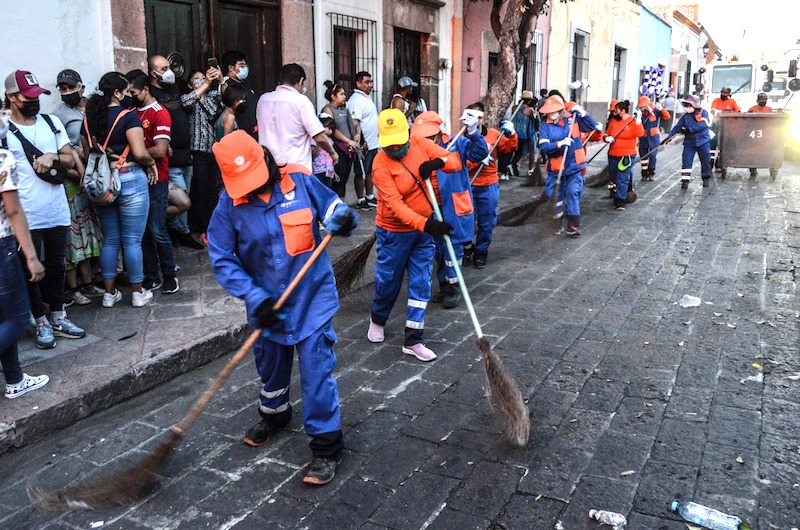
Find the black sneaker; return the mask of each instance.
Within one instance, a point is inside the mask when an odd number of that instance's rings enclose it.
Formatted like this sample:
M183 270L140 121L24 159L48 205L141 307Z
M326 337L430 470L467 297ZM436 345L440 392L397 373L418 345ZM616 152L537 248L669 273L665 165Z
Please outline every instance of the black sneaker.
M156 290L162 287L162 281L158 280L145 279L142 284L142 288L151 291Z
M485 267L486 265L486 258L482 257L474 257L473 264L474 262L474 267L477 269L481 269Z
M371 207L377 207L377 199L374 197L371 198L367 197L366 198L367 204Z
M705 187L709 187L709 178L703 178L702 186Z
M471 264L472 259L473 255L473 248L471 247L465 247L463 252L462 263L463 266L467 266Z
M268 441L283 429L281 428L271 427L263 420L256 425L248 430L243 440L247 444L253 447L260 446Z
M165 277L163 285L163 292L166 294L172 294L178 292L180 288L178 279L175 277Z
M357 201L356 207L359 209L365 210L369 210L372 208L371 207L365 198L362 198Z
M310 485L323 485L332 481L335 476L336 468L340 462L340 458L314 457L308 468L306 475L303 479L303 482Z
M189 233L184 233L179 236L179 241L182 246L198 250L205 249L205 245L200 241L194 237Z
M682 180L681 183L681 188L684 189L688 189L689 183L689 181L687 180Z
M566 231L566 235L573 237L579 237L581 234L578 226L569 226Z
M445 296L444 292L440 290L432 295L430 301L436 303L440 303L444 300Z

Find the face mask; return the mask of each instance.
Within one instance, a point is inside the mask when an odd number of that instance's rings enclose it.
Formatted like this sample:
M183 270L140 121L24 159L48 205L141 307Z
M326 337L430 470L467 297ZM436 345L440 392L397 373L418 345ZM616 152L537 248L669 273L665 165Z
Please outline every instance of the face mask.
M205 79L200 77L196 77L192 82L192 86L195 88L198 88L204 84Z
M80 91L76 91L71 93L66 94L62 94L61 97L62 101L67 105L71 107L75 107L79 104L81 100Z
M134 98L130 95L126 94L119 100L122 107L122 108L127 109L132 109L136 102Z
M237 73L237 77L242 81L246 80L249 75L249 67L245 66L239 69Z
M160 78L160 82L167 85L171 85L175 83L176 79L175 75L173 71L168 69L167 71L162 74L158 74Z
M40 109L40 103L37 98L37 100L28 100L24 101L21 105L20 112L23 116L28 117L34 117L39 113Z
M560 118L560 113L549 113L551 114L547 114L547 118L555 122L556 121Z
M248 108L248 104L246 103L241 103L235 108L235 112L239 114L242 114L246 112Z
M724 101L728 100L729 98L729 96L725 95L721 95L720 98Z
M383 150L389 157L395 160L401 160L405 157L409 150L410 146L410 142L407 142L404 146L399 149L394 151L387 149Z

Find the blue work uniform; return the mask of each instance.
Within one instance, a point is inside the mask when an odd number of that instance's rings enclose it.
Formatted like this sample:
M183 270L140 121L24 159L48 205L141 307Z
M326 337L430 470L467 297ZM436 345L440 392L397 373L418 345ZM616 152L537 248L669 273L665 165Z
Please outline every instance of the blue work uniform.
M457 264L462 265L464 244L473 242L475 227L475 211L467 162L481 162L489 155L488 146L481 132L477 131L472 136L468 135L458 138L451 151L458 152L462 163L462 169L445 176L441 170L437 170L437 176L440 208L445 221L453 227L450 237L456 256ZM447 251L445 241L436 239L435 258L437 262L437 278L441 288L450 293L458 281L453 262ZM443 137L440 145L445 148L450 138Z
M655 110L642 117L642 125L644 129L644 135L640 137L638 149L641 160L641 167L642 175L654 174L657 162L658 148L661 142L660 131L661 119L669 119L670 115L665 109ZM644 156L650 153L647 157Z
M670 132L668 137L672 137L679 133L684 134L684 139L682 159L681 181L687 182L691 180L692 166L696 152L701 163L701 177L708 180L711 176L711 161L709 127L710 121L707 111L703 109L698 109L693 113L685 113L677 122Z
M564 191L564 199L568 221L571 226L580 226L580 200L583 188L584 178L582 171L586 166L585 149L583 149L581 133L586 133L594 131L597 125L592 116L588 112L582 117L577 113L568 113L556 122L548 119L541 125L539 133L540 137L539 146L542 153L548 157L547 166L548 174L545 185L545 194L548 199L552 198L562 165L564 169L561 173L562 182L560 186ZM573 143L567 150L566 156L563 156L564 147L560 147L556 144L568 136L573 137ZM574 123L578 125L570 130L569 118L574 115ZM563 195L559 190L559 201Z
M248 321L253 328L257 328L256 309L267 300L277 300L307 261L320 241L318 221L325 221L342 202L334 192L312 176L293 171L297 165L282 169L282 180L269 193L233 200L225 191L221 195L208 227L208 251L215 275L225 291L245 301ZM255 360L263 385L260 395L259 412L266 423L275 428L286 426L292 418L289 391L294 350L297 349L303 402L304 428L312 438L310 445L315 456L329 457L338 455L343 447L337 385L332 375L336 362L334 347L336 338L331 319L338 309L338 294L329 256L323 251L284 305L285 319L275 331L265 331L254 345Z

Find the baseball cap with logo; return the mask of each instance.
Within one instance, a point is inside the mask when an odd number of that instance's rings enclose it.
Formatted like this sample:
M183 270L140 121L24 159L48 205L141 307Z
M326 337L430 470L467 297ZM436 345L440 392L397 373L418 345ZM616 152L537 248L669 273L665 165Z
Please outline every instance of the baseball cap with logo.
M63 69L57 76L56 85L66 84L72 86L77 86L78 84L82 84L82 80L79 74L75 70L69 69Z
M410 136L426 138L437 135L441 130L442 118L434 111L427 111L422 113L415 119L410 132Z
M757 95L757 100L766 100L768 97L766 93L762 92Z
M28 98L37 98L42 94L51 95L50 91L41 87L36 78L31 72L18 70L7 76L5 80L5 90L6 94L11 94L20 93Z
M242 129L230 133L213 145L212 149L221 172L223 181L228 195L234 199L241 198L266 183L269 177L269 172L264 157L264 151L254 138Z
M397 145L403 145L407 143L409 138L409 130L406 117L403 112L398 109L392 108L381 111L378 118L378 123L379 143L381 147L385 147Z
M414 82L411 78L407 76L402 76L404 77L399 78L397 84L398 88L405 88L410 86L413 87L417 87L418 83Z

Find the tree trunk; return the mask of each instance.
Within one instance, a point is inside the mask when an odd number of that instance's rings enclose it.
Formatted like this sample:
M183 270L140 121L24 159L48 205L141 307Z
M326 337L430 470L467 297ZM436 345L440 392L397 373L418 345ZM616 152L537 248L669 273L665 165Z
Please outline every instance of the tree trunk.
M492 72L492 82L483 100L486 114L486 120L489 125L497 125L513 101L516 87L517 74L522 65L523 52L522 47L525 43L521 41L527 33L527 28L535 26L538 14L546 0L495 0L492 11L492 26L499 43L498 61ZM500 26L495 22L500 20L500 7L505 5L505 12Z

